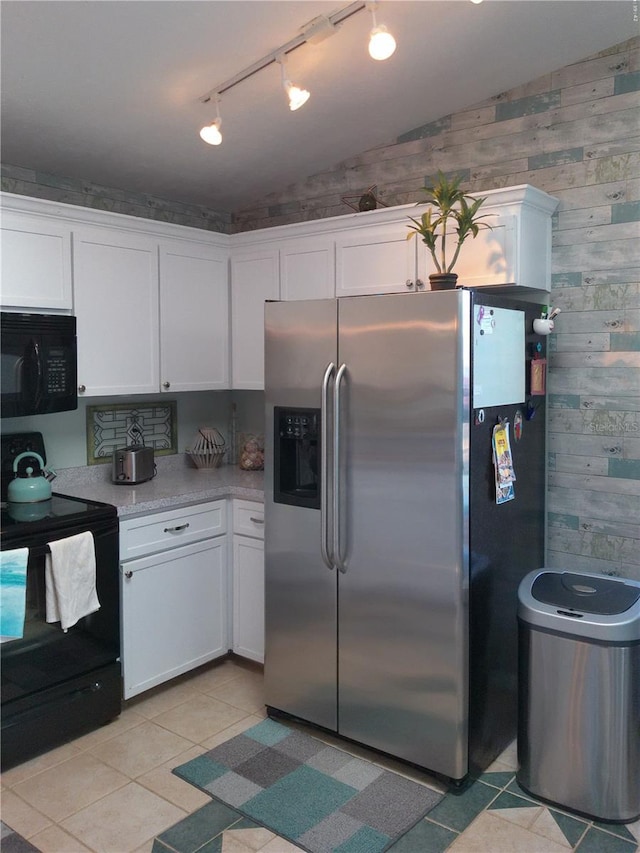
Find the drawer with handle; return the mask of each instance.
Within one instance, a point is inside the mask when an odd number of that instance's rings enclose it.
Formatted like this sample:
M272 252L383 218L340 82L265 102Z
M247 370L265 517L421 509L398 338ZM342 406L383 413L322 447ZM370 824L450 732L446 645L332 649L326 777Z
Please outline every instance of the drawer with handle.
M124 561L159 552L167 549L218 536L227 532L226 511L226 500L220 500L147 515L131 519L123 519L120 523L120 560Z
M234 499L233 502L233 533L264 539L264 508L263 504L256 502Z

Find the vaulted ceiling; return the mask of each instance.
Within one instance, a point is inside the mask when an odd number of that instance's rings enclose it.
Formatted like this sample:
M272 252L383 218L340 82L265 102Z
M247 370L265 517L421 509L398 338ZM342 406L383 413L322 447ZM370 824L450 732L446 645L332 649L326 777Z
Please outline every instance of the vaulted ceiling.
M1 158L4 163L230 212L373 147L393 141L398 135L617 44L636 33L630 0L488 0L480 4L459 0L380 0L375 16L397 37L397 51L387 62L373 62L366 50L373 17L366 7L343 22L335 34L318 44L305 44L288 55L289 78L312 91L308 104L290 113L281 84L279 65L273 64L223 94L220 104L223 144L213 148L199 138L199 127L215 119L215 108L200 101L201 96L294 38L317 15L329 15L349 5L349 0L210 0L4 0L0 5L1 63Z

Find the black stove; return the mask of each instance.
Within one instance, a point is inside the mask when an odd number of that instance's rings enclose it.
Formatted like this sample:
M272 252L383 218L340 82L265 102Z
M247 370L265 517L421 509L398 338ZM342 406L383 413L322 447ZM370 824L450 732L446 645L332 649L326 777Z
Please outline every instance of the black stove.
M1 520L1 549L6 560L17 560L18 549L26 549L28 555L23 580L16 582L14 566L7 574L4 590L8 596L20 598L24 604L22 630L16 629L0 644L1 674L1 715L0 762L3 770L106 723L118 716L121 705L118 518L115 506L55 493L47 500L30 503L6 502L8 484L14 475L13 460L24 451L38 452L46 465L44 442L41 433L2 434L1 449L2 489ZM63 631L58 621L49 621L47 607L47 564L50 542L88 533L93 537L96 564L95 579L99 608Z

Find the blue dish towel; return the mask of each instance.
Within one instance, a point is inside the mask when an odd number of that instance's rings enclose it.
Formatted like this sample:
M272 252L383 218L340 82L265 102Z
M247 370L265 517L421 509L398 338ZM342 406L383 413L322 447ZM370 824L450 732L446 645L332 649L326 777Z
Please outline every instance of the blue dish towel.
M0 552L0 642L23 637L24 629L26 594L26 579L29 548L20 548Z

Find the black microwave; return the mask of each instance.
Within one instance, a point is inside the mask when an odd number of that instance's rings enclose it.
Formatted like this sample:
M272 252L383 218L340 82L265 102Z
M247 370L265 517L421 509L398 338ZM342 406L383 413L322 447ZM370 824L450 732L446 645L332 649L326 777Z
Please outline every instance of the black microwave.
M77 409L77 364L76 319L71 316L1 312L0 338L1 358L0 364L1 412L2 418L52 413Z

